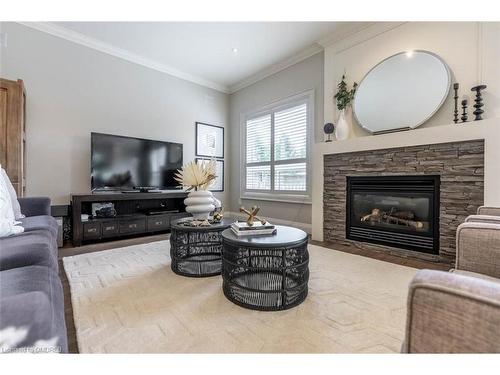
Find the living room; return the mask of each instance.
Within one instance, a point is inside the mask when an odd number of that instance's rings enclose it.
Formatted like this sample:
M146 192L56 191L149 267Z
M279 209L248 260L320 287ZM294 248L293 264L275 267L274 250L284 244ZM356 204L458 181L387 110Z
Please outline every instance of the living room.
M228 12L228 19L195 17L164 20L127 17L26 17L13 16L0 21L0 165L0 352L169 354L236 353L280 354L303 353L348 354L421 353L500 353L500 130L500 22L471 15L472 19L414 20L397 12L388 21L350 16L343 21L317 17L242 20Z

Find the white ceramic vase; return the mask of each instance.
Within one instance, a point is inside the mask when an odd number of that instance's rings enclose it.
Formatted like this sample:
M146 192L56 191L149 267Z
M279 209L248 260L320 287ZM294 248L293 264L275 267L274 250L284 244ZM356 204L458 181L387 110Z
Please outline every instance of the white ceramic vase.
M337 123L335 130L335 135L337 139L341 141L344 140L348 139L350 135L350 112L349 108L340 111L339 117Z
M183 201L186 206L186 211L192 214L195 220L204 220L209 219L209 213L215 210L214 199L211 191L204 190L197 191L193 191L188 194L188 198Z

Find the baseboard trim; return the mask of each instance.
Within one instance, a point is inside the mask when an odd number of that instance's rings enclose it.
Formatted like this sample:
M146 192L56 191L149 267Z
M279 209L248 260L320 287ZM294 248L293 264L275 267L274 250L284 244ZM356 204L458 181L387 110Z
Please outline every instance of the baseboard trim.
M312 224L297 222L288 220L269 217L266 217L267 221L268 219L272 224L285 225L295 227L300 229L304 231L309 234L313 233L312 232ZM234 217L238 219L246 219L247 217L248 216L238 212L234 212L228 211L230 212L225 212L225 216L229 216Z

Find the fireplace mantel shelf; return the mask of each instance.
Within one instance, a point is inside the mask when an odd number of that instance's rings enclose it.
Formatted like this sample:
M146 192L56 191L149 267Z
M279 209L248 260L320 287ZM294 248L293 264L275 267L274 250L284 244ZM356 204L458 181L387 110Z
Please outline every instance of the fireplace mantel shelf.
M484 204L500 206L500 162L500 118L493 118L475 122L468 122L464 124L454 124L420 128L413 130L378 135L353 138L343 141L324 142L315 144L313 157L312 210L312 236L314 240L323 241L323 201L324 179L324 156L327 155L406 147L476 140L484 140Z
M314 146L315 155L321 155L360 151L364 151L389 148L394 147L404 147L451 142L480 139L486 139L486 136L495 132L500 134L500 118L492 118L475 122L471 121L466 123L450 124L428 127L421 127L416 129L390 133L357 137L341 141L323 142L316 143Z

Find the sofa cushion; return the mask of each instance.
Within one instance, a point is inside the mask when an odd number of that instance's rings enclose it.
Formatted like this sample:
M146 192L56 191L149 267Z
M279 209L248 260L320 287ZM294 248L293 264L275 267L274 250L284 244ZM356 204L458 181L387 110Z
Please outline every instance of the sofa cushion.
M6 298L1 300L0 313L0 340L9 350L21 348L31 348L35 345L45 352L62 352L63 348L59 337L64 336L64 329L58 324L54 326L48 322L53 313L53 307L48 297L42 292L29 292Z
M53 217L46 215L40 216L33 216L20 219L21 225L24 228L25 232L36 230L48 230L57 239L58 227L57 222Z
M16 241L26 241L32 243L39 243L41 242L50 244L54 249L55 252L57 252L57 231L54 230L52 221L56 222L54 218L50 217L51 220L46 220L45 225L43 220L38 221L34 220L27 220L26 223L29 229L21 233L8 237L0 238L0 243L4 243L3 240L7 244L11 244ZM22 220L30 219L38 217L37 216L26 218Z
M55 238L50 231L46 230L31 230L33 231L16 234L18 235L2 238L0 238L0 258L2 255L2 253L6 251L10 248L15 246L44 245L48 246L49 249L55 260L57 260L57 238ZM33 264L24 264L28 266Z
M15 346L33 346L38 340L43 340L50 346L55 345L60 346L62 352L67 352L67 338L64 314L64 300L62 286L56 272L48 267L37 266L17 268L0 272L0 331L5 335L8 329L13 330L28 329L26 338Z
M18 241L12 241L12 244L6 244L7 241L1 241L0 258L0 271L16 268L34 265L46 266L55 270L58 271L58 260L53 245L47 242L30 243L30 242L16 240Z

